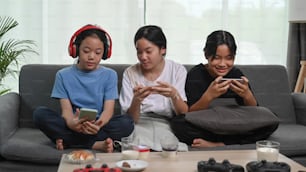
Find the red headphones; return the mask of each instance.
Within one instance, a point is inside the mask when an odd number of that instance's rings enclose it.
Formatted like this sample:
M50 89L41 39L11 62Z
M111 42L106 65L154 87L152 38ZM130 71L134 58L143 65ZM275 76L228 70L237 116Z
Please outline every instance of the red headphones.
M110 35L104 30L98 26L94 25L87 25L85 26L84 26L75 32L71 38L70 41L68 49L69 54L72 58L76 58L78 55L78 48L76 44L75 43L76 38L84 31L92 29L96 29L101 31L105 34L107 41L104 51L102 58L104 60L105 60L111 57L112 51L112 41Z

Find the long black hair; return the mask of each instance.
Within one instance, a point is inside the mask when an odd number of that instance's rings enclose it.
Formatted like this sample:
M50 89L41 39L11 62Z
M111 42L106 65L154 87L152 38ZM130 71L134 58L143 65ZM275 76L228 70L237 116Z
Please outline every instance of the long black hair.
M144 38L151 42L155 45L159 47L160 49L163 48L167 49L167 41L165 35L160 27L155 25L147 25L138 29L138 30L135 35L134 40L134 45L136 45L136 43L139 39ZM165 55L164 53L163 55Z
M213 32L209 35L208 35L205 46L203 49L206 59L210 58L208 57L212 57L214 58L216 54L217 48L220 45L227 45L230 51L232 57L234 58L236 54L237 47L235 41L235 40L232 34L226 31L222 30L218 30Z

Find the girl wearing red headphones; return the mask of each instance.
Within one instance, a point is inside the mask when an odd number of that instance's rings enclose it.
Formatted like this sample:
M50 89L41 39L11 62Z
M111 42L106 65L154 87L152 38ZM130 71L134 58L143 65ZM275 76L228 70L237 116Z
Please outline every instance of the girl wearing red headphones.
M100 60L110 58L111 54L111 39L108 33L99 27L92 25L86 25L74 33L70 41L68 49L70 57L77 58L77 63L71 66L62 69L57 72L55 81L51 96L59 100L61 107L61 115L45 107L39 107L35 110L33 115L35 124L56 144L57 149L62 150L67 147L78 148L82 148L100 150L107 152L113 152L113 140L119 140L123 137L130 135L134 128L132 119L126 115L113 115L114 111L115 101L118 97L117 80L117 75L115 71L109 68L100 65ZM88 120L85 118L79 118L81 108L95 109L97 112L95 120Z

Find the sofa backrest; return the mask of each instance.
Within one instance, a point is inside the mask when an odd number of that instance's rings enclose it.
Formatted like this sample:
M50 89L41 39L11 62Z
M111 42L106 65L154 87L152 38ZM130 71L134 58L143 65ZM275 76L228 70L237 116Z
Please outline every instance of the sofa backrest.
M244 73L248 78L259 104L268 108L274 112L281 120L281 121L286 123L295 122L295 118L292 99L291 99L288 79L285 67L278 65L237 65ZM53 109L58 112L60 112L60 106L57 100L50 98L50 95L52 90L56 72L60 69L68 65L36 64L29 64L22 66L19 78L19 92L21 100L20 113L20 119L19 123L20 127L34 127L32 120L32 111L38 106L46 106ZM123 71L130 65L126 64L102 64L105 66L114 69L118 75L118 91L120 91ZM121 114L119 101L116 101L115 114ZM185 65L187 70L191 69L194 65Z
M59 101L50 97L55 79L55 75L57 71L70 65L45 64L29 64L22 66L20 73L19 80L19 91L21 104L20 105L20 110L19 127L35 127L33 123L32 116L33 111L36 107L41 106L46 106L60 113L60 106ZM104 64L102 65L113 69L117 72L118 76L118 91L120 91L123 71L130 65L124 64ZM115 107L115 114L120 114L121 112L119 101L117 99Z
M289 86L289 82L286 67L279 65L236 65L243 71L244 75L248 77L252 89L257 100L259 105L269 108L273 112L280 118L281 122L286 123L296 123L296 118L294 110L293 101L291 95L291 91Z
M36 107L41 106L46 106L51 108L60 113L60 106L58 101L54 99L50 98L51 92L53 85L55 77L56 72L66 65L53 65L31 64L22 66L20 73L19 80L20 107L20 111L19 126L22 127L34 127L32 116L33 111Z

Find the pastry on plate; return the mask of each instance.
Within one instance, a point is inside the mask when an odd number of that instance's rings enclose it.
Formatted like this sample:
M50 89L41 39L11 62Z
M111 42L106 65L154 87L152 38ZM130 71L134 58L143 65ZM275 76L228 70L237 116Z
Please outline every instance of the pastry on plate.
M75 150L68 154L68 158L71 160L79 160L84 161L93 160L95 158L93 153L89 151L85 150Z

